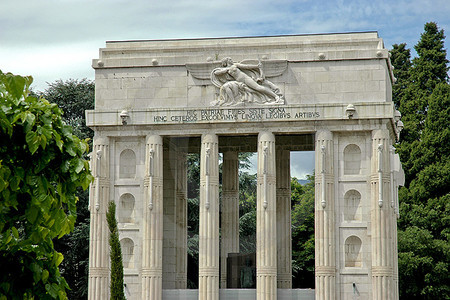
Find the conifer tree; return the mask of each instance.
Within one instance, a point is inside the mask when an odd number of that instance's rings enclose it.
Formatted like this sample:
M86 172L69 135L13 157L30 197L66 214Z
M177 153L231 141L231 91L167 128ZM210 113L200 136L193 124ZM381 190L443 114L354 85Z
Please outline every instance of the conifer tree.
M121 248L119 240L117 221L115 216L116 206L114 201L110 201L106 215L106 217L110 234L109 240L110 250L111 271L110 278L110 300L122 300L126 299L124 294L123 271L123 266Z
M403 82L405 86L399 101L399 109L402 114L402 121L404 125L400 144L396 148L400 156L406 176L406 187L411 181L417 174L419 167L410 155L413 150L421 147L421 137L427 115L430 98L436 85L440 83L448 83L448 61L446 57L447 53L444 47L444 42L445 36L443 30L439 30L436 23L431 22L424 25L425 30L420 40L415 47L418 57L414 58L407 78L407 83ZM401 68L407 66L407 60ZM397 68L400 66L393 65Z
M450 264L450 243L449 239L450 211L450 88L448 80L448 62L444 45L444 31L439 29L435 23L426 23L420 40L415 47L418 57L414 58L409 69L407 59L401 60L400 56L407 57L409 51L403 47L395 47L392 52L393 63L397 70L407 69L407 72L399 75L402 79L399 94L394 92L405 128L401 135L401 142L396 147L401 159L406 177L405 187L399 190L400 208L399 232L398 232L400 291L401 299L450 299L450 288L448 284Z
M391 62L394 67L394 75L397 80L395 85L392 86L393 92L393 101L397 109L400 104L400 100L403 96L403 92L406 88L408 84L409 74L409 70L411 66L411 62L410 60L411 56L410 49L406 49L406 42L401 44L394 44L393 48L390 52L391 56Z

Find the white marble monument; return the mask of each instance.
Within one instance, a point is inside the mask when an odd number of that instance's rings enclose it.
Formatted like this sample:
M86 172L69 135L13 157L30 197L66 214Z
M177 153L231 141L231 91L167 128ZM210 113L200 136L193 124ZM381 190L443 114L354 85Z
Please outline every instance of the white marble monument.
M394 79L388 51L376 32L355 33L208 39L108 42L93 61L96 87L95 109L86 112L87 123L95 132L92 162L94 178L90 191L91 230L90 236L89 299L109 299L109 251L105 213L108 201L116 201L124 265L125 292L128 299L327 299L398 299L397 234L398 199L397 189L403 182L401 166L392 146L399 138L402 125L393 105L391 89ZM315 278L315 290L292 290L290 192L290 151L315 150ZM239 290L227 288L227 258L229 253L239 252L238 152L257 152L257 204L256 289ZM200 153L200 198L198 291L187 288L187 254L187 209L186 154ZM219 201L219 153L223 153L222 207Z

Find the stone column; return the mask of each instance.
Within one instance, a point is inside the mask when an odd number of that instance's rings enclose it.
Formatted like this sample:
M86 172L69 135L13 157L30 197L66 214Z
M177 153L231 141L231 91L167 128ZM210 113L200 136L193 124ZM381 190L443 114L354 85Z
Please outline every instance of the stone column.
M164 237L163 242L163 289L176 289L176 263L177 241L176 208L177 200L176 196L177 182L177 145L171 140L169 139L164 141L163 153L163 200L164 204L163 225L163 233Z
M397 208L398 202L397 198L398 196L398 187L396 183L396 174L394 166L395 166L395 160L396 156L395 151L395 147L391 145L389 148L390 152L390 178L391 196L390 194L391 202L391 207L392 241L391 240L393 253L392 257L393 261L393 300L399 300L399 286L398 263L398 237L397 228L398 206Z
M142 299L162 299L162 266L163 228L162 224L163 218L163 146L161 136L157 135L147 136L146 149L146 173L144 183L145 197L143 210L143 237L142 260Z
M227 151L223 153L222 180L222 206L221 229L221 269L220 288L227 288L227 257L228 253L239 253L239 184L238 169L239 165L238 156L238 152Z
M218 157L218 137L214 134L203 134L201 140L200 171L200 199L199 242L199 300L219 300L219 180Z
M335 254L336 250L335 241L335 206L334 183L334 158L333 135L330 131L316 131L315 160L315 273L316 281L315 288L316 300L323 300L336 299L335 287L336 275L336 267Z
M393 227L392 220L393 208L391 207L390 190L390 167L389 148L390 144L389 133L387 130L375 130L372 134L371 184L371 215L372 257L372 295L373 299L381 300L389 300L394 298L393 265L393 252L392 235Z
M270 132L261 132L258 136L257 199L257 248L256 252L257 268L257 300L268 300L277 299L277 250L276 201L276 179L275 148L275 136Z
M176 200L176 271L175 284L176 289L187 289L187 163L186 159L187 157L185 152L179 150L177 153L177 157Z
M278 288L287 289L292 289L292 249L291 226L291 188L290 165L290 150L277 150L276 155L276 189L277 205L276 209L277 221L277 284Z
M94 138L93 151L91 159L92 172L95 176L95 179L91 186L89 199L90 221L90 236L88 298L93 300L98 299L109 299L109 247L108 240L109 232L106 220L106 215L109 199L109 189L110 185L109 174L109 139L106 137Z

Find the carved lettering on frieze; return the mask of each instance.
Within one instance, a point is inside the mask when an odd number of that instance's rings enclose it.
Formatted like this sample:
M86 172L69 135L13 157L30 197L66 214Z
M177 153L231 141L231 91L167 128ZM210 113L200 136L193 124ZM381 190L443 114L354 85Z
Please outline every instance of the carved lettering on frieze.
M190 110L170 111L160 112L151 117L153 123L166 123L170 124L179 123L194 123L217 122L237 122L260 121L302 120L309 119L316 119L322 116L321 115L320 111L312 110L302 110L286 106L275 106L271 107L256 107L250 108L242 107L238 108L234 107L225 108L221 107Z

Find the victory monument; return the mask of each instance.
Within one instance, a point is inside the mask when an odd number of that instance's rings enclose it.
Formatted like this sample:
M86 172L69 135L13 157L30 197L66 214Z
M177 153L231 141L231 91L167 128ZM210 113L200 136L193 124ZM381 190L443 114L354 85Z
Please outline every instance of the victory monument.
M89 273L89 300L109 299L109 257L108 234L105 215L109 201L116 201L124 267L127 299L398 299L397 234L398 199L397 189L403 182L403 170L392 146L398 139L403 125L392 101L391 88L395 81L388 51L376 32L354 33L236 38L107 42L93 62L96 88L95 110L86 111L87 123L95 132L91 164L95 179L90 188L90 206L91 219ZM292 290L291 251L290 151L315 151L315 290ZM255 261L250 257L240 259L242 289L232 288L230 260L239 255L239 205L238 152L257 152L257 220ZM189 153L200 153L199 254L198 289L187 289L187 253L187 179L186 158ZM223 155L221 192L219 194L219 152ZM256 281L252 289L252 275Z

